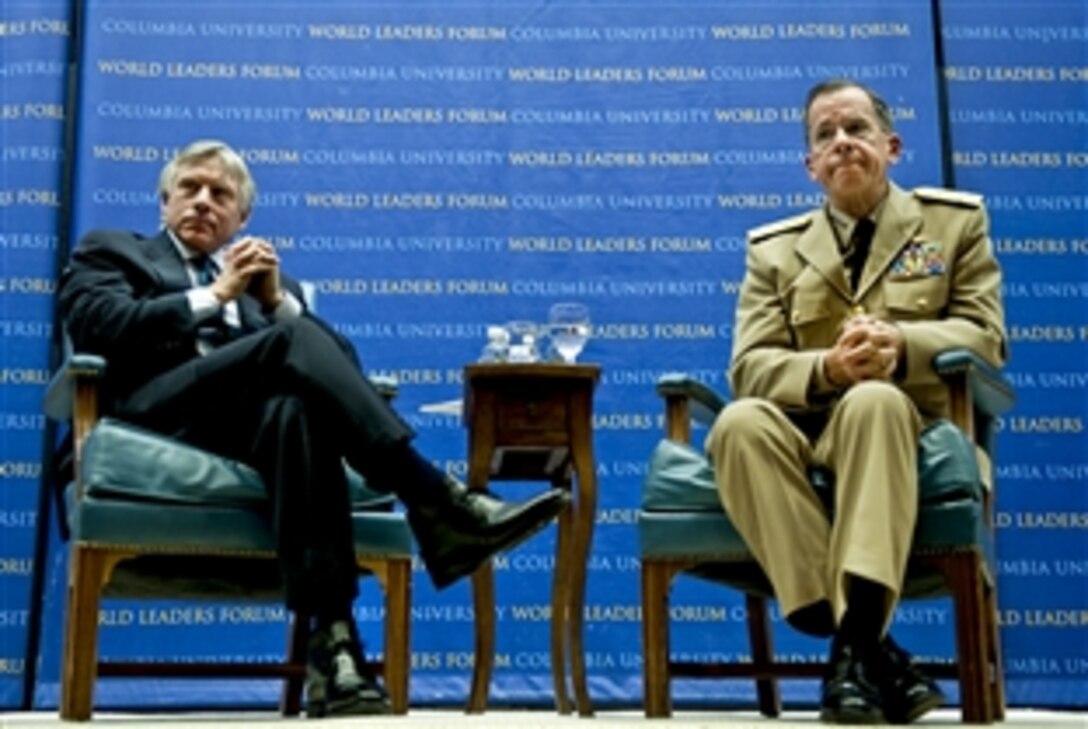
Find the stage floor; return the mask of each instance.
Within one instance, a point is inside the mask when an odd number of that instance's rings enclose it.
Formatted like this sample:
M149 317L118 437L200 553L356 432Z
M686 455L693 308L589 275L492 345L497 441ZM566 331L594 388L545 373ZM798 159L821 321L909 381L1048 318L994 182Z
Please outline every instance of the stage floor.
M211 729L217 727L236 727L240 729L260 729L290 725L313 727L392 727L396 729L559 729L578 727L585 729L712 729L782 729L811 728L821 726L814 712L787 712L782 719L770 720L748 712L715 713L711 712L678 712L670 719L647 720L638 712L600 712L592 719L566 717L543 711L495 711L482 715L469 715L456 711L416 710L403 717L364 717L349 719L303 720L283 719L272 713L202 713L122 714L105 712L96 715L89 727L125 729L143 729L147 727L164 727L168 729ZM1009 712L1002 728L1088 727L1088 714L1080 713L1017 709ZM62 722L54 712L0 714L0 729L46 729L63 727L70 729L78 725ZM931 713L914 725L920 727L959 726L959 711L948 709Z

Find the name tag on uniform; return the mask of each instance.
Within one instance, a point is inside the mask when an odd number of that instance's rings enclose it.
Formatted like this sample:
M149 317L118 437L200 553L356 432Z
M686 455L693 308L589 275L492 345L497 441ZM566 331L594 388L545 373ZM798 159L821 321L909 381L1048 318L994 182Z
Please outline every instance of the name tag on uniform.
M907 280L942 275L946 273L947 268L940 243L933 241L915 240L908 244L893 263L889 271L889 277L893 280Z

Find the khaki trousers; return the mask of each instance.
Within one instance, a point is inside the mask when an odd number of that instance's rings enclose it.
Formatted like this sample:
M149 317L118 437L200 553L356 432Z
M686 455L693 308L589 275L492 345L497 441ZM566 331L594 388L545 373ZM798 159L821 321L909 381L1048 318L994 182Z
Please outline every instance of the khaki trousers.
M881 584L891 592L884 616L886 625L900 593L917 513L917 446L923 421L910 399L889 382L869 381L852 386L833 408L827 426L814 444L772 403L759 399L741 399L725 407L706 438L706 450L714 466L716 482L723 506L772 583L784 615L823 599L830 602L837 623L845 612L849 576L857 575ZM835 520L831 521L809 483L806 471L812 466L824 466L835 474Z

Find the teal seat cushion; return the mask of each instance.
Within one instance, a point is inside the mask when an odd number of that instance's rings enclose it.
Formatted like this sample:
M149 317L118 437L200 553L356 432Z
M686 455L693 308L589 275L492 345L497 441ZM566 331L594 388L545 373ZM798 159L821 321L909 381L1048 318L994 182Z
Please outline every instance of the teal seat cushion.
M720 511L713 512L639 511L638 533L641 557L682 561L690 560L695 564L686 573L698 578L724 584L766 597L773 597L773 589L732 522ZM979 548L992 561L993 546L984 527L983 507L980 502L968 499L930 504L921 509L913 538L912 553L916 555L945 552L970 546ZM930 597L945 593L944 577L925 564L913 563L909 566L903 594L907 597Z
M74 484L68 489L71 536L80 543L129 544L142 549L214 554L228 551L276 553L276 540L271 528L267 507L252 508L218 504L179 504L166 508L160 503L144 500L99 498L87 493L77 506L74 502ZM356 554L374 557L408 555L412 553L412 538L403 513L376 511L355 511L352 516Z
M139 500L159 503L220 505L258 508L267 503L268 496L261 476L248 465L214 454L179 441L115 419L102 418L85 441L81 466L81 477L88 495L96 498ZM371 490L359 474L345 468L353 510L392 508L394 496Z
M918 458L920 497L922 505L934 504L963 499L981 501L983 494L983 481L979 467L975 446L967 435L951 421L942 419L934 422L924 430L921 437Z
M705 511L680 512L674 511L641 511L638 515L638 526L641 554L680 559L702 559L718 561L740 561L753 559L749 549L731 521L727 518L719 505L717 512Z
M276 554L275 537L265 510L223 505L177 504L166 506L159 502L85 496L78 505L74 504L74 484L68 487L68 509L72 540L85 545L126 546L140 556L124 561L114 570L105 592L106 596L133 598L174 598L282 600L282 579L277 560L268 559ZM414 542L403 513L384 511L353 511L352 522L356 556L379 559L411 557Z
M736 528L719 507L718 512L696 511L686 513L673 511L642 511L638 514L640 550L643 555L681 559L690 558L718 561L740 561L752 559L752 555ZM981 502L966 499L930 504L920 510L914 537L914 547L939 551L966 545L984 544L983 511Z
M641 509L638 515L640 547L642 556L683 559L692 558L714 562L740 562L753 559L742 538L723 510L708 461L703 454L687 445L665 439L659 442L652 455L644 487ZM914 549L942 550L957 546L981 544L989 552L989 546L983 543L982 485L974 449L967 436L949 421L941 420L931 425L923 432L919 449L920 511L914 537ZM826 470L815 470L809 475L812 484L830 510L832 506L833 477Z
M711 466L706 457L688 444L662 438L653 451L644 485L641 509L647 512L703 512L720 513L723 508L717 491Z
M651 456L648 472L644 484L641 508L645 511L720 512L722 508L709 462L702 453L685 444L664 439L659 442ZM918 459L921 504L937 503L964 498L981 500L982 485L974 448L967 436L950 421L941 419L934 422L923 431L920 441ZM834 477L824 469L812 469L810 479L817 491L831 490ZM829 494L824 502L830 504Z
M72 538L82 544L127 547L140 556L122 562L112 575L106 594L115 597L175 597L279 599L282 595L281 576L275 559L252 559L276 555L276 539L271 527L270 503L261 477L250 467L120 421L102 419L87 438L80 467L85 493L77 504L74 483L67 488L68 520ZM414 541L404 515L393 510L393 496L371 491L359 475L346 468L352 503L352 523L356 556L374 558L411 557Z

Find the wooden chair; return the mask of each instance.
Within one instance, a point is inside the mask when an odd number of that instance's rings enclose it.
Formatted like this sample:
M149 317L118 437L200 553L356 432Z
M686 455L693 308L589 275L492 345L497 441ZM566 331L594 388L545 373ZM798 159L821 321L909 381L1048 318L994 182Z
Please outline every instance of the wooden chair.
M284 677L281 709L285 715L299 714L309 632L307 616L296 616L290 631L286 660L280 664L103 662L97 656L98 620L102 599L118 596L282 600L274 537L261 511L267 499L260 477L247 466L118 421L98 418L98 384L106 363L99 356L71 356L46 393L46 413L53 419L70 421L74 437L74 479L66 491L70 547L66 623L62 665L60 716L67 720L83 721L91 718L96 677ZM350 472L357 565L361 573L375 576L384 590L385 623L384 658L375 668L382 671L395 713L407 713L408 697L410 606L412 538L403 514L392 511L392 497L369 491L358 476ZM395 394L395 383L383 383L386 396Z
M703 678L745 677L755 679L759 709L764 716L777 716L781 711L778 677L819 677L824 665L775 661L767 608L771 585L722 509L707 459L690 445L692 418L709 424L724 405L722 398L700 383L682 375L666 375L657 386L665 401L667 433L653 454L639 514L642 585L645 712L648 717L663 717L671 714L670 680L674 677ZM979 471L980 459L988 472L996 417L1013 405L1013 393L999 372L969 351L957 350L940 353L933 364L951 389L952 421L941 421L925 431L919 457L921 504L908 569L904 598L950 595L955 608L956 664L921 666L937 678L958 678L964 723L990 723L1003 719L1005 704L1002 660L999 642L993 548L992 474ZM674 578L685 573L743 590L746 595L751 661L712 664L673 660L669 648L669 595ZM814 488L830 493L830 475L818 472L811 474Z

